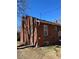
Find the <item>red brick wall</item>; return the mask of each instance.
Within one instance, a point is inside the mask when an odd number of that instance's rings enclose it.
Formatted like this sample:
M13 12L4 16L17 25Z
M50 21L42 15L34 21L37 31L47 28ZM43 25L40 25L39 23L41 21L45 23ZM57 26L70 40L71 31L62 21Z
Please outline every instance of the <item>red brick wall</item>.
M43 44L43 38L44 40L43 35L43 24L41 22L40 25L39 24L37 29L39 30L37 30L38 40L39 46L42 46Z
M38 42L39 46L43 46L45 41L48 41L50 44L55 44L58 41L58 32L54 30L56 26L57 27L57 25L51 25L52 24L44 23L44 22L40 22L40 24L37 25L37 26L34 25L33 29L36 30L37 29L37 32L33 31L33 43L35 45ZM28 44L30 44L30 39L29 38L28 39L26 39L28 36L27 33L25 34L23 33L24 29L22 29L22 31L21 31L21 36L20 37L21 37L21 41L24 41L25 40ZM48 25L48 35L44 41L44 28L43 27L44 25ZM28 16L28 17L26 17L26 22L27 24L26 25L27 26L27 29L29 31L29 28L30 28L30 17ZM24 36L26 36L25 38ZM35 29L35 28L37 28ZM25 29L26 30L26 29ZM24 35L23 35L24 34ZM23 37L24 37L24 38Z
M55 44L58 40L58 35L57 31L56 31L52 29L56 29L54 28L58 26L54 25L53 25L45 23L40 23L40 25L38 27L38 36L39 44L40 46L44 45L44 40L45 41L47 41L51 44ZM48 35L45 40L44 39L44 31L43 27L44 25L48 25Z

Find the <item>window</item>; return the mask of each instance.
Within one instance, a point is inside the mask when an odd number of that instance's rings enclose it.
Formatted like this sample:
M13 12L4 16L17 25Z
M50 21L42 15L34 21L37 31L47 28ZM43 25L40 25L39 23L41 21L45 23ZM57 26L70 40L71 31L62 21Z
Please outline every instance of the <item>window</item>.
M55 26L53 29L53 31L57 31L57 27Z
M44 36L48 36L48 26L46 25L44 25Z

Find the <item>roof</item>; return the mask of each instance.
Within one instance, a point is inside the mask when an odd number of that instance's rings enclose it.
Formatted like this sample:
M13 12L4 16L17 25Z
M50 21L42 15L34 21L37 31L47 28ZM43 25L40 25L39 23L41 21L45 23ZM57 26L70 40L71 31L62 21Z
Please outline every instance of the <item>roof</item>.
M27 17L31 17L36 19L40 22L47 23L49 24L61 26L61 24L56 22L50 22L52 21L43 20L35 17L29 16L25 16ZM24 18L24 17L23 16L23 18Z
M32 17L40 21L41 22L50 24L54 25L58 25L61 26L61 24L59 23L49 21L40 19L35 17Z

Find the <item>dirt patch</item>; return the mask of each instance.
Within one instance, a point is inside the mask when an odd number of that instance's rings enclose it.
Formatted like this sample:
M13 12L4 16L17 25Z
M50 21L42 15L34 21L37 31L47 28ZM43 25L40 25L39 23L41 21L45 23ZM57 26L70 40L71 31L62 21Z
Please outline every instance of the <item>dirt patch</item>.
M61 59L61 48L56 46L49 46L47 47L34 48L30 48L20 49L17 50L17 59Z

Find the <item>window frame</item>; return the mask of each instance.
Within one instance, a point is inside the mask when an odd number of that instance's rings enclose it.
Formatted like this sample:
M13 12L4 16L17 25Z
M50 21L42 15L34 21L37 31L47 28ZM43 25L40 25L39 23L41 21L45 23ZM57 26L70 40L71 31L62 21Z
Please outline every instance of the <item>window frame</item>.
M48 25L44 25L43 28L44 30L44 34L43 34L45 37L48 36Z

